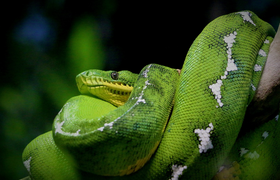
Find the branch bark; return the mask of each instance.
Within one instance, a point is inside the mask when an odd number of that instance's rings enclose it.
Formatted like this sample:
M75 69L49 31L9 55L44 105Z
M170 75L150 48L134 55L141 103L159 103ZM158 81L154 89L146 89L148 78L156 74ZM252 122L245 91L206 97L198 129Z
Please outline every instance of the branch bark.
M271 45L268 55L267 61L256 93L252 101L248 106L243 124L242 129L247 129L253 126L259 125L272 119L276 116L279 111L280 95L280 23L278 29L278 30Z

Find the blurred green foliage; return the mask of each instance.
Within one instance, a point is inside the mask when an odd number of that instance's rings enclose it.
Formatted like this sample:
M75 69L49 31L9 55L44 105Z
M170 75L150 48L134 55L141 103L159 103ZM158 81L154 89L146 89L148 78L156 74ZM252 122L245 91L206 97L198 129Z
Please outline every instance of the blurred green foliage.
M55 36L50 29L55 27L48 23L47 19L38 16L42 15L38 12L32 12L16 26L9 40L8 48L9 54L7 67L9 71L6 72L4 81L8 81L0 88L1 128L1 157L4 169L1 170L1 179L18 179L27 175L27 173L22 163L21 154L25 146L33 139L37 136L47 131L51 130L53 120L58 111L69 98L79 94L75 81L75 77L78 73L91 68L100 69L104 69L105 65L105 52L99 29L93 15L82 16L74 21L68 36L66 40L57 44L54 40L50 40L51 36ZM56 47L62 43L63 47ZM58 51L54 48L58 48Z
M27 176L27 172L23 166L21 159L21 154L25 146L38 135L51 130L53 119L66 101L79 93L76 87L75 76L82 71L89 69L128 69L137 73L148 63L156 63L173 67L180 68L189 47L194 39L208 22L219 15L246 9L252 10L265 20L272 24L276 28L280 22L279 9L279 1L273 0L243 1L245 0L211 1L204 0L193 2L191 8L183 2L179 3L167 1L159 3L148 1L139 2L111 0L95 1L60 1L46 0L42 1L29 0L10 3L2 6L11 9L12 16L6 17L5 30L3 64L0 68L1 77L0 100L0 112L1 168L0 179L17 179Z
M92 17L86 16L88 17L83 17L75 23L72 30L70 34L68 45L68 53L69 59L68 64L70 68L70 72L76 74L76 75L81 72L90 67L93 67L97 69L104 69L105 65L104 58L104 48L103 48L99 32L96 23Z

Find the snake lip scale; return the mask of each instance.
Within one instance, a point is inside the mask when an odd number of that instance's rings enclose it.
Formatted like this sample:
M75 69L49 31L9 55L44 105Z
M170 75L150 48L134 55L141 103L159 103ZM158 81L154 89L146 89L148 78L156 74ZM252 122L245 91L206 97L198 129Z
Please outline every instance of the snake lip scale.
M125 84L121 82L110 82L109 80L105 80L102 78L95 76L88 77L78 76L77 79L77 84L80 91L83 91L83 89L88 87L90 88L107 87L110 89L115 90L117 90L125 92L131 92L133 88L133 86L131 85Z
M111 93L121 95L130 95L131 92L126 92L114 89L108 88L108 86L104 85L89 85L87 86L90 90L91 91L97 88L107 88Z

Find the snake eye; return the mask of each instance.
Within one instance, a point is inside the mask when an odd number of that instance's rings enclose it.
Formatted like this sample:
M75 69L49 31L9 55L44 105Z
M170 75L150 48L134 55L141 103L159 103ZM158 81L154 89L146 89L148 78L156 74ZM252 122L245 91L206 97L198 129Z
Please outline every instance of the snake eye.
M111 78L115 80L117 80L119 76L118 72L112 72L111 74Z

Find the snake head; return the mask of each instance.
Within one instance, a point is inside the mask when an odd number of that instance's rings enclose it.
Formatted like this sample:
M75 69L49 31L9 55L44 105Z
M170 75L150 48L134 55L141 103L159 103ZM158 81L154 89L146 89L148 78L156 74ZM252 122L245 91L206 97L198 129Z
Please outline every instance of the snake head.
M106 71L98 70L92 69L94 70L88 70L83 72L76 76L76 82L79 90L81 94L92 95L104 100L118 107L124 104L128 99L133 88L135 82L139 74L135 74L129 71Z

